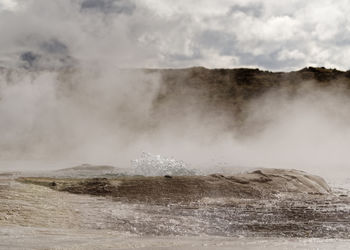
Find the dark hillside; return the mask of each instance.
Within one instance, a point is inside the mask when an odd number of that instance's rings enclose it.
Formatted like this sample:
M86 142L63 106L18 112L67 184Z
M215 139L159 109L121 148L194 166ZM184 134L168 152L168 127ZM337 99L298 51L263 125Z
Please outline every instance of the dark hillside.
M220 113L231 114L244 119L244 107L248 102L261 96L271 90L276 90L283 88L288 94L292 95L303 85L311 83L318 88L337 87L342 86L345 90L350 88L350 71L341 71L334 69L308 67L298 71L288 72L274 72L243 68L233 69L208 69L201 67L194 67L185 69L159 69L147 70L146 72L152 73L156 72L161 74L162 84L158 95L154 103L156 113L170 113L173 115L177 113L186 114L190 114L194 110L201 111L205 114L213 112L217 114Z

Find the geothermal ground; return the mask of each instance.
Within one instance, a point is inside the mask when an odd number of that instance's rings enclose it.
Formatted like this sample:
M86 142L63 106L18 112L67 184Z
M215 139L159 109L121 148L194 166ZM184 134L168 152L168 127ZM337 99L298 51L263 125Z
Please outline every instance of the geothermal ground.
M320 249L338 248L345 249L350 245L350 203L349 192L345 189L330 188L321 178L296 170L261 169L250 173L226 176L219 174L204 176L165 176L151 177L131 176L100 178L77 178L21 177L17 174L2 174L0 181L0 249L131 249L136 248L151 249L235 249L285 249L292 243L296 248L313 247Z

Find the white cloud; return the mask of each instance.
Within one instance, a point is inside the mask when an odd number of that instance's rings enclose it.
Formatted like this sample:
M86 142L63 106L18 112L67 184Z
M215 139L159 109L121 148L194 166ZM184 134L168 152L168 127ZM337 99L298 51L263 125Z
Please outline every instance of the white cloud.
M14 0L0 0L0 11L1 9L4 10L8 10L12 11L16 10L16 9L18 6L17 2Z
M40 56L42 62L58 62L63 58L43 51L42 44L55 40L67 46L65 58L75 58L75 62L93 64L105 60L116 66L127 67L183 67L195 65L210 65L214 67L230 67L238 63L242 66L256 66L267 69L280 70L289 70L306 66L310 63L321 65L331 65L341 69L348 69L348 63L344 55L349 55L350 19L348 15L350 8L348 1L312 0L307 2L299 0L288 1L234 0L211 1L207 0L186 1L126 0L67 0L55 1L33 0L1 0L0 5L0 31L3 35L0 41L0 63L4 65L16 65L20 63L21 53L29 51Z
M281 51L280 51L278 55L277 59L282 61L289 60L301 60L305 59L305 54L297 50L291 50L285 49Z

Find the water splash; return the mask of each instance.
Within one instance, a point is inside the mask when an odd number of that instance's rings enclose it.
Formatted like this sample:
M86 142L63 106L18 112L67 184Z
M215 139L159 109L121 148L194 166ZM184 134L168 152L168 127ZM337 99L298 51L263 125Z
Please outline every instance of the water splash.
M134 175L153 176L157 176L172 175L177 176L194 175L197 173L193 170L189 169L185 162L171 158L163 157L159 155L153 155L149 153L143 152L140 158L132 161L132 167Z

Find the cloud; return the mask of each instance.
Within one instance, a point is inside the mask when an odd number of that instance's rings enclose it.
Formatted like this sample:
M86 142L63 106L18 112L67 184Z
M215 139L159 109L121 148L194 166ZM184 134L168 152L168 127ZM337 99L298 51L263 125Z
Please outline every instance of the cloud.
M0 0L0 11L1 9L4 10L15 10L18 6L17 7L17 2L14 0Z
M18 65L27 69L60 69L68 67L74 67L76 62L69 54L69 50L67 46L59 41L54 39L52 39L38 44L38 46L33 48L36 51L25 51L20 54L19 57L21 61Z
M49 53L60 54L67 54L68 50L68 48L66 45L59 41L54 39L47 41L45 41L40 45L41 49Z
M122 14L120 13L127 14L132 14L136 7L136 5L132 2L128 0L85 0L81 2L81 8L83 11L90 10L99 11L105 13L113 13Z
M95 64L102 60L108 61L118 67L186 67L196 65L215 67L258 67L274 70L294 70L308 65L315 66L337 67L344 70L348 68L350 22L346 15L350 10L350 4L346 1L311 0L306 3L300 0L284 2L253 0L225 0L217 2L207 0L185 1L125 0L65 0L59 1L27 0L7 1L0 2L0 31L3 35L0 44L0 63L11 65L21 64L23 53L30 52L45 58L60 54L75 60L62 60L70 63ZM56 60L50 60L57 68ZM8 6L18 6L13 8Z
M39 55L33 54L35 53L28 51L30 52L25 52L20 55L20 59L25 63L24 67L27 68L31 68L36 62L39 58Z

